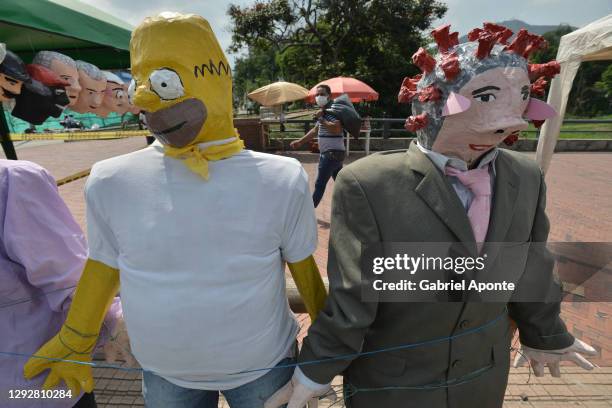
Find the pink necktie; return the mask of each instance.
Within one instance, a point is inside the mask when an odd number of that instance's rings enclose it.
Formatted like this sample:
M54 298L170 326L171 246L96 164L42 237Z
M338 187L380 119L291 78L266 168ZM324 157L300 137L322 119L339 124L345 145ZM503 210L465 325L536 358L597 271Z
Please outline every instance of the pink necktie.
M474 194L474 196L467 213L479 251L482 249L482 244L485 240L488 228L490 216L491 192L491 182L488 166L480 168L466 171L461 171L451 167L446 167L446 174L455 177Z

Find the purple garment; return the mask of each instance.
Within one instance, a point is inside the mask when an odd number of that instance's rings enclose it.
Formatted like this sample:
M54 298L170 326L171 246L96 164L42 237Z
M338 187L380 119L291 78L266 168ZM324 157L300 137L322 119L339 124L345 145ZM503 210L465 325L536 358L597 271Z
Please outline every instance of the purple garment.
M67 315L74 288L80 278L87 255L87 245L82 231L59 195L55 181L45 169L32 162L0 160L0 352L33 354L47 341L58 332ZM48 370L31 381L23 379L23 368L28 358L0 355L0 407L47 407L56 408L71 407L78 399L57 400L45 399L9 400L9 389L41 389ZM117 297L105 321L106 326L112 327L121 313L120 303Z

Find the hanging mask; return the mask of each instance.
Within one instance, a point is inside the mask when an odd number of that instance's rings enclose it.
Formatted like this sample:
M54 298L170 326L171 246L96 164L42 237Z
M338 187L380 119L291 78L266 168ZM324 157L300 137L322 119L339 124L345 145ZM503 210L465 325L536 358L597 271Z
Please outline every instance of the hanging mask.
M102 71L106 78L107 82L102 103L95 111L98 116L107 117L112 112L122 114L127 111L127 96L123 86L123 81L114 73L107 71Z
M40 82L47 86L51 91L56 109L52 109L50 112L52 117L59 117L63 111L70 103L70 99L68 93L68 88L71 86L70 81L62 78L54 71L38 64L28 64L26 68L31 78Z
M12 52L7 50L4 58L0 66L0 101L5 102L15 98L15 97L21 93L22 85L24 82L29 81L29 76L26 70L25 65L21 59L17 55Z
M79 81L81 89L79 96L75 104L70 106L70 109L79 113L95 112L101 105L103 101L107 82L106 78L102 71L92 64L82 61L75 61L78 69Z
M70 101L69 106L71 106L75 104L82 89L79 80L79 75L77 69L76 62L68 56L52 51L39 51L34 57L32 65L41 66L50 70L58 76L62 80L67 82L65 89Z
M23 86L21 93L15 98L16 104L12 112L12 116L16 117L23 120L36 125L42 124L50 115L58 109L55 105L55 99L51 90L46 86L37 80L32 80Z

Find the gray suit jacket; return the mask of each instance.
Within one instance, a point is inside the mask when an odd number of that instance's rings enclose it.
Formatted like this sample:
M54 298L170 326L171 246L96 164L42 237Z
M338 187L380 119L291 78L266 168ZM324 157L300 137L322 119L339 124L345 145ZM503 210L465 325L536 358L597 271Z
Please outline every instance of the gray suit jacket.
M461 242L466 254L477 256L476 245L466 212L446 178L413 143L408 151L393 151L372 155L345 167L338 176L334 187L328 269L330 294L325 307L309 330L299 357L299 362L331 358L456 335L498 319L496 323L484 330L431 345L301 366L303 372L317 383L326 383L343 372L348 408L421 407L444 408L501 407L507 382L511 334L509 319L514 319L519 327L522 344L541 349L555 349L570 346L574 340L559 317L559 303L487 303L465 302L439 303L362 302L362 285L369 284L361 279L360 258L363 245L379 242ZM542 175L535 162L515 152L501 150L496 162L496 180L487 242L546 242L550 225L545 213L545 187ZM520 283L536 275L553 282L553 259L543 246L538 246L518 261L495 253L490 258L491 268L513 261L512 269L521 271Z

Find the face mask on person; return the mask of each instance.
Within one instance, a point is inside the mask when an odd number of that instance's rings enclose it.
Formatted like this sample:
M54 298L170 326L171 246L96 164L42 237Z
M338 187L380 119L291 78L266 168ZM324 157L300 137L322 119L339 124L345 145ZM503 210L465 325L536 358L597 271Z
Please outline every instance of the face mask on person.
M319 95L315 97L316 104L320 107L321 107L325 106L328 102L328 98L327 96Z

